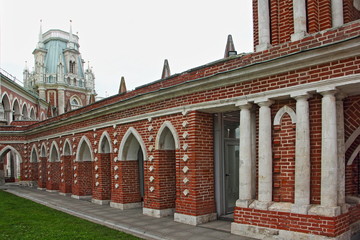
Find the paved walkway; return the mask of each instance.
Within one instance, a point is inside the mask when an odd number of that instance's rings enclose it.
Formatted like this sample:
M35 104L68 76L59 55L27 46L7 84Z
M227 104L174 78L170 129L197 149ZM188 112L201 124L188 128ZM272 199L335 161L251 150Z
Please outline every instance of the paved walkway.
M216 221L198 226L194 226L178 223L173 221L173 217L156 218L143 215L141 208L126 210L122 210L111 208L107 205L100 205L94 204L88 201L74 199L69 196L62 196L57 193L52 193L28 187L21 187L14 185L6 185L0 187L0 189L4 189L8 192L44 205L96 223L110 227L145 239L202 240L213 240L217 239L232 240L250 240L251 238L242 237L230 234L230 222L222 221Z

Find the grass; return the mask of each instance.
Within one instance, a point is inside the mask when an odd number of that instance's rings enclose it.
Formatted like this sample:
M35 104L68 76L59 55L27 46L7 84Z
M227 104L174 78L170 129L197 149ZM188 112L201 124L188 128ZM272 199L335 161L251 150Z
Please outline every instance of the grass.
M88 240L92 239L100 240L121 239L134 240L139 238L90 222L67 214L30 201L16 196L0 190L0 240L48 240L52 239L61 240L80 240L84 239Z

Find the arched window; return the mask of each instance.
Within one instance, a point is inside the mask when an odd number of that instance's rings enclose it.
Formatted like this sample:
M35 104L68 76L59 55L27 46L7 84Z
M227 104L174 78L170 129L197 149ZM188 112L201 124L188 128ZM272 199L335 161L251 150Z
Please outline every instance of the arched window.
M82 106L81 102L77 97L73 97L70 101L71 107L72 110L76 109Z
M70 61L69 63L69 67L70 71L68 72L72 73L75 73L75 61Z

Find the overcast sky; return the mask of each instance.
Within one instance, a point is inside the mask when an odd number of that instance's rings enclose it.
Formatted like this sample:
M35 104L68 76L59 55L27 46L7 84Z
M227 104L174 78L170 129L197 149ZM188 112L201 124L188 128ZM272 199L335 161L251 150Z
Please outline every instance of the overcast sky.
M0 67L22 80L22 72L27 61L30 70L35 65L32 53L38 41L39 25L42 18L43 33L50 29L58 29L69 31L69 20L72 20L73 33L78 33L82 58L92 66L96 77L95 82L98 96L109 96L117 93L121 77L124 76L128 90L147 83L160 79L164 60L168 59L172 75L223 58L228 33L232 35L237 53L253 51L252 36L252 17L251 0L118 0L85 1L65 0L58 1L48 0L0 0Z

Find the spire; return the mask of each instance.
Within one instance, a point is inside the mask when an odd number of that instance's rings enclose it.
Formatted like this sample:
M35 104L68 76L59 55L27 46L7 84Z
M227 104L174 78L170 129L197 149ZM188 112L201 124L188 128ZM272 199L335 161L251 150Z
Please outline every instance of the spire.
M72 20L70 20L70 32L69 30L70 36L70 41L74 40L73 39L72 28Z
M27 63L27 61L25 61L24 71L29 71Z
M37 48L44 48L43 38L42 29L42 20L40 20L40 25L39 38Z
M168 61L169 60L165 59L163 68L162 75L161 79L164 79L170 76L171 75L170 70L169 63L168 65Z
M125 79L122 75L120 84L119 89L119 90L118 94L122 94L127 92L125 80Z
M237 53L235 49L232 37L232 35L228 35L228 37L225 51L224 58L226 58L230 56L236 55Z
M72 31L72 20L70 20L70 24L69 37L69 42L67 44L67 48L71 49L75 49L75 45Z

